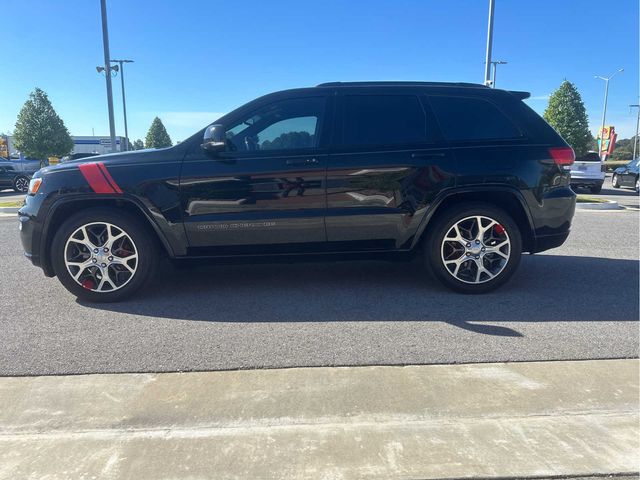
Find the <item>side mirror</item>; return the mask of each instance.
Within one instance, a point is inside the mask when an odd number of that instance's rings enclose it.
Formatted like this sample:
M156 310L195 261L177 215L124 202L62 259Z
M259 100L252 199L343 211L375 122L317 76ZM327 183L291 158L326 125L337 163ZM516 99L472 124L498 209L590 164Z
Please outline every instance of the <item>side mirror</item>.
M217 152L225 150L227 145L226 140L225 129L223 125L217 124L208 126L204 133L203 142L201 146L203 149L212 152Z

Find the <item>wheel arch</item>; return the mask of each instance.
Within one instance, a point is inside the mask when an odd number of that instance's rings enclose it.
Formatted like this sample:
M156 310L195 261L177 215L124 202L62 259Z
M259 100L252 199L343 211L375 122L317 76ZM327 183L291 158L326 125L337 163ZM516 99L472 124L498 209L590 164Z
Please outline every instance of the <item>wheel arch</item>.
M171 257L175 256L174 250L163 231L144 208L135 201L129 198L96 198L76 197L78 198L60 200L52 205L49 211L43 227L42 239L40 247L40 257L42 261L42 267L46 276L54 276L50 252L55 233L60 225L70 216L87 209L100 207L123 211L137 219L157 241L159 246Z
M459 189L448 192L434 202L422 222L414 239L412 247L419 246L428 231L428 225L444 214L452 206L473 202L481 202L490 204L503 210L513 218L519 228L522 239L523 252L529 252L534 249L535 243L534 225L531 214L521 193L511 188L487 187L485 188Z

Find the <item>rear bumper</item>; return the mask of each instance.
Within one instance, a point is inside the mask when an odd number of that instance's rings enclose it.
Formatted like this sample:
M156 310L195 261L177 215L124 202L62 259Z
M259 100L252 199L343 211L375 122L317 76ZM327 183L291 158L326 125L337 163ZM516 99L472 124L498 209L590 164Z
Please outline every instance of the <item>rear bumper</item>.
M584 178L575 178L571 177L571 187L600 187L603 185L604 179Z

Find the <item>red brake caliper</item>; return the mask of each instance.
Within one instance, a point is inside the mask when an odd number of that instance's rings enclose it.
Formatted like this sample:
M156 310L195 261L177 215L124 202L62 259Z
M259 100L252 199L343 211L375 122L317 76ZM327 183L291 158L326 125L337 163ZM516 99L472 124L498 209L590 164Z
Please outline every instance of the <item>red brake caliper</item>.
M495 232L497 235L501 235L505 233L505 228L500 224L496 224L494 228Z
M88 278L85 278L81 283L82 287L86 289L91 290L95 288L95 283L92 279Z

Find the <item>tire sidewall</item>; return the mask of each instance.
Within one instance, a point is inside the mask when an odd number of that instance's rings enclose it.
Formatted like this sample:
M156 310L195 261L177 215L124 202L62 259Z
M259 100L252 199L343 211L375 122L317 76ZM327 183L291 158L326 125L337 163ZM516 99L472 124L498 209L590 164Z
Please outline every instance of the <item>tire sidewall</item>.
M471 205L454 207L436 220L432 225L428 225L429 232L425 244L425 258L428 268L436 278L449 288L462 293L484 293L495 289L507 282L515 272L519 264L522 251L522 239L520 231L516 223L507 213L500 209L487 204L476 203ZM511 245L510 255L506 266L494 279L480 284L469 284L456 279L449 272L442 262L441 253L441 245L445 235L455 223L467 217L476 215L489 217L497 221L506 229Z
M156 249L153 240L142 224L136 218L124 213L109 209L91 209L79 213L73 216L61 225L54 237L51 248L51 262L56 275L65 288L78 297L93 302L112 302L124 299L142 287L152 276L156 263ZM138 260L136 272L131 280L124 286L116 291L100 293L85 289L72 278L67 269L64 257L67 240L76 229L87 223L102 222L113 224L127 233L135 243L138 255Z

